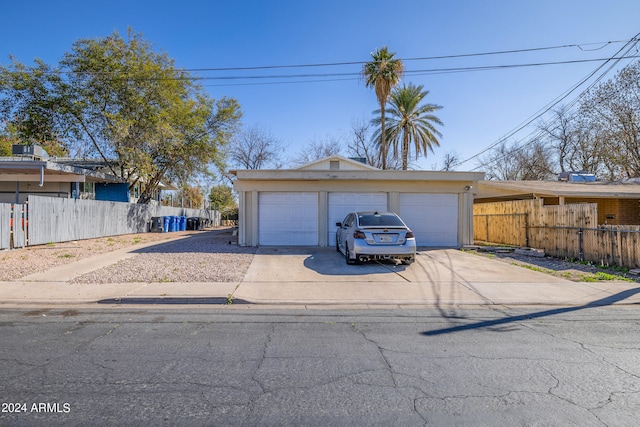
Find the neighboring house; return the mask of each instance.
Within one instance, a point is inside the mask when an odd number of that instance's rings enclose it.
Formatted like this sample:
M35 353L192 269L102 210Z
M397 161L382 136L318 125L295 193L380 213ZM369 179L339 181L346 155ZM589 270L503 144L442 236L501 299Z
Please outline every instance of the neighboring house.
M513 200L543 199L545 205L558 205L582 203L596 203L598 207L598 224L625 225L640 225L640 184L633 182L599 182L523 181L479 181L475 203L482 203Z
M473 243L473 196L478 180L484 179L484 173L472 172L398 171L381 170L341 156L332 156L293 169L273 170L242 170L230 171L236 178L233 185L239 196L239 244L249 246L334 246L336 226L350 211L392 211L398 213L415 233L418 245L434 247L458 247Z
M29 194L68 198L79 197L79 194L89 189L93 190L97 186L104 186L123 183L119 177L51 160L45 157L29 156L0 157L0 202L9 203L25 203Z
M136 203L138 200L143 190L144 182L141 180L132 186L124 180L122 184L108 184L96 185L93 192L88 196L97 200L118 201ZM105 160L71 159L66 157L62 159L57 159L57 162L79 167L106 174L111 174L110 166ZM166 181L162 181L158 184L158 188L153 193L152 200L160 202L162 197L162 191L175 191L179 188ZM117 162L114 161L110 164L117 170Z
M107 164L101 160L92 160L61 158L49 158L45 151L37 146L25 146L19 145L14 152L25 151L10 157L0 157L0 202L9 203L25 203L29 194L68 198L84 198L108 201L130 202L135 203L138 199L141 189L139 184L130 189L130 185L122 178L111 174ZM160 201L160 191L178 190L176 186L161 181L153 200Z

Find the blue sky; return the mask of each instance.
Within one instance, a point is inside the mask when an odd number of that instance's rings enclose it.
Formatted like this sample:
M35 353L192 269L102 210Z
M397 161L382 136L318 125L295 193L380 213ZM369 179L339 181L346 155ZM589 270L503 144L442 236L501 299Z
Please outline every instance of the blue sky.
M272 1L218 0L166 1L39 1L3 2L0 32L0 62L6 65L10 54L30 65L35 57L54 65L78 38L104 37L116 30L125 35L128 25L174 59L179 67L189 69L229 68L368 61L373 50L386 45L402 59L526 49L577 44L583 46L524 53L435 60L406 60L406 71L609 58L622 47L622 43L592 44L603 42L628 40L640 32L640 3L636 0L541 0L431 1L407 0L397 3L375 0ZM407 74L402 82L423 85L430 92L426 101L444 106L439 115L443 122L441 146L415 166L427 170L453 150L465 160L498 141L598 67L603 62L587 62L575 64L523 67L471 72ZM343 66L220 72L197 72L198 76L219 77L320 74L312 78L258 78L223 80L207 79L203 84L212 97L234 96L242 106L245 124L265 127L286 145L292 155L312 141L347 135L354 120L370 120L378 104L374 93L356 76L329 76L325 74L359 73L361 64ZM473 159L458 168L469 171L478 165ZM526 138L531 126L512 137L517 141ZM566 99L573 100L579 91Z

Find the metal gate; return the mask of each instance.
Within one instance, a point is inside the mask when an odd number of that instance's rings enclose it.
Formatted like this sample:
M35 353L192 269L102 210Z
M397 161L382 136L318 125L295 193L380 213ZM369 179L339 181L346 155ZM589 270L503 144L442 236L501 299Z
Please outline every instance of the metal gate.
M4 249L21 248L27 246L27 230L28 222L27 205L2 203L0 206L0 249Z

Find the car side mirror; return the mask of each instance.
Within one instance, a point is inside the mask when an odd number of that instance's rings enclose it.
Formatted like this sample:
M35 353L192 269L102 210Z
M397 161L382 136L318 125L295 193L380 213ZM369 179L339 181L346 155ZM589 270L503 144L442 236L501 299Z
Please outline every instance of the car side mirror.
M342 223L340 222L336 222L336 226L338 227L342 227Z

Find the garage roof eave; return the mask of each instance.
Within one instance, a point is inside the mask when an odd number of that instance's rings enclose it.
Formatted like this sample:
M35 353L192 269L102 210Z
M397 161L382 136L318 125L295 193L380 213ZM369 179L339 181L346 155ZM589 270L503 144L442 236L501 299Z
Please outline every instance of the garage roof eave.
M473 181L479 181L484 179L484 172L452 172L430 171L387 171L347 170L341 171L319 170L234 170L229 172L236 176L238 180L280 181L284 180L307 181L338 180L371 180L394 181L462 181L466 182Z

